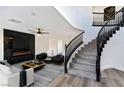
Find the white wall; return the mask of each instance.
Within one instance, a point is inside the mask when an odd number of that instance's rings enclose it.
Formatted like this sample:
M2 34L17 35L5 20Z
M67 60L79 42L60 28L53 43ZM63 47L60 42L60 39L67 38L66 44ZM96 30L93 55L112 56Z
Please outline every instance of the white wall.
M78 29L84 30L85 31L84 36L84 42L86 43L90 41L91 41L91 40L96 38L97 34L99 31L101 27L100 28L98 27L93 27L92 24L93 20L92 22L93 18L92 11L92 6L63 6L59 7L55 7L64 17L72 26Z
M81 29L81 26L84 31L85 29L84 38L84 42L86 43L90 41L95 38L99 30L100 29L96 27L92 27L92 7L90 6L86 6L88 7L80 7L76 8L77 7L67 7L68 9L69 10L65 12L67 13L68 11L68 18L73 21L70 22L75 22L77 24L76 27L80 26ZM35 46L36 48L36 54L38 54L42 52L48 52L46 51L50 48L49 43L51 44L49 40L50 39L56 38L57 39L52 40L53 43L54 41L57 42L55 40L61 39L65 41L64 42L63 44L68 41L69 42L72 38L73 37L74 37L81 32L73 28L69 25L68 24L68 29L70 30L66 31L67 27L63 28L63 29L61 28L60 32L58 29L59 34L57 35L61 35L63 34L63 37L59 38L61 37L55 37L55 36L54 33L50 32L52 34L49 34L54 36L53 38L52 37L48 39L46 36L42 36L38 37L36 35L36 42L35 40L36 46ZM22 26L14 24L8 23L4 24L6 25L2 24L3 26L4 27L10 29L17 30L17 31L19 30L25 32L26 32L27 29L22 28L23 26L22 24ZM3 51L2 39L1 37L0 43L1 41L0 50ZM2 51L1 58L2 60L3 58L3 53ZM78 12L77 14L76 12L77 10L76 9L79 9ZM74 16L72 15L71 11L73 12ZM67 22L63 23L66 25L67 25ZM64 20L64 18L61 19ZM66 35L65 38L64 35L65 35ZM70 36L67 36L68 34ZM79 19L74 19L77 18ZM55 46L54 47L56 50ZM75 10L73 9L75 8L75 9ZM58 27L57 25L56 27ZM1 33L0 35L2 35ZM78 15L79 14L81 15ZM75 20L72 20L73 19ZM63 46L64 48L64 45Z
M62 37L54 37L49 39L49 50L53 50L53 55L56 55L58 52L58 40L62 40L62 52L63 50L62 54L64 54L65 50L65 44L68 44L72 39L73 38L76 36L63 37L65 36Z
M61 37L59 36L50 36L52 35L48 36L50 35L45 35L37 36L37 33L35 36L35 53L36 55L40 53L45 52L46 52L47 54L48 50L53 50L55 56L57 53L57 46L58 42L56 41L61 40L63 41L63 54L64 52L64 47L66 43L67 45L70 40L71 42L71 39L75 37L75 33L74 35L70 35L69 37L64 36L66 37L62 36ZM3 37L3 29L0 29L0 54L1 52L0 56L0 60L3 60L4 58L4 52ZM16 30L15 28L14 30ZM20 30L19 32L21 32Z
M104 49L103 50L101 58L101 70L103 70L109 68L115 68L121 70L123 70L124 72L124 28L121 28L119 32L118 30L116 34L114 34L113 38L111 38L109 42L106 44Z
M3 56L4 54L3 50L4 52L3 44L3 29L0 29L0 60L3 60L4 58Z
M49 48L49 38L44 35L40 36L35 35L35 54L38 54L43 52L47 52L47 51ZM3 29L0 29L0 60L4 60L4 46L3 41L4 43L3 38ZM14 30L15 30L15 29L14 28ZM17 29L17 31L18 31L18 30ZM23 30L23 32L24 32L24 31Z
M35 48L36 55L37 54L44 52L48 52L47 51L49 48L49 38L57 37L61 36L66 37L70 37L79 34L80 32L79 30L75 29L71 26L70 25L58 12L55 8L51 6L37 7L10 7L6 6L8 7L0 7L0 22L2 22L1 27L2 28L10 29L13 30L27 33L31 33L32 34L34 32L28 31L28 29L36 31L37 29L37 27L39 27L43 28L45 32L49 32L51 34L47 35L41 35L40 37L36 36L36 42L35 40L36 45ZM0 51L1 53L0 58L2 61L3 57L3 36L1 31L0 33ZM23 23L14 23L7 20L14 19L21 21ZM33 12L37 14L36 15L32 15Z
M35 35L35 53L36 55L43 52L47 52L47 51L49 48L49 38L44 35L39 36Z

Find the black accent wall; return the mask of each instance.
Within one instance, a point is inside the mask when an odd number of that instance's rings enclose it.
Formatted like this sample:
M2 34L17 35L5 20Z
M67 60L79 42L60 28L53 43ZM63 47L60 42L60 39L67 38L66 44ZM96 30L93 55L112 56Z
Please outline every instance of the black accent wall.
M11 30L7 29L4 29L4 59L8 61L10 64L14 64L20 62L33 59L35 58L35 35L24 33Z

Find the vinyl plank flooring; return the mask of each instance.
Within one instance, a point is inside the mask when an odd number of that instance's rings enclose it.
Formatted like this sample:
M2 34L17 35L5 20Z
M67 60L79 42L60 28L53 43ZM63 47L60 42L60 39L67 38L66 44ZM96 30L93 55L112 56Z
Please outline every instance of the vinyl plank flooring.
M56 78L61 74L59 73L63 73L63 69L62 68L63 66L56 65L52 64L46 64L45 67L40 70L36 72L35 73L35 79L34 77L35 81L39 82L37 84L37 85L41 87L44 86L48 87L49 85L50 87L50 83ZM38 84L39 84L40 85L38 85ZM36 88L36 85L35 86Z
M79 81L80 83L80 78L79 77L75 77L72 83L72 87L78 87Z
M55 87L56 86L59 81L60 83L60 81L63 77L65 75L62 74L60 75L58 75L57 78L54 79L49 85L49 87Z
M31 87L46 87L44 86L48 87L54 79L55 79L61 74L62 75L64 67L63 65L48 64L46 64L43 68L39 70L34 73L34 85L31 85ZM31 60L23 62L13 65L12 66L12 67L16 67L20 69L22 69L22 64L24 64L28 62L33 61Z
M81 78L77 76L69 74L64 74L63 71L63 65L59 66L60 65L50 64L46 64L46 66L40 70L34 73L34 85L30 86L33 87L124 87L124 72L119 70L117 70L112 68L104 70L101 74L102 76L102 78L100 82L97 82L97 81L85 78ZM13 65L13 66L17 67L21 69L22 62L21 64Z
M111 68L110 69L104 70L102 73L102 78L100 82L97 82L97 81L85 78L81 78L73 75L67 74L63 74L63 75L59 77L59 81L58 79L55 79L55 81L52 81L57 83L52 85L54 86L65 87L124 87L124 72L122 71Z

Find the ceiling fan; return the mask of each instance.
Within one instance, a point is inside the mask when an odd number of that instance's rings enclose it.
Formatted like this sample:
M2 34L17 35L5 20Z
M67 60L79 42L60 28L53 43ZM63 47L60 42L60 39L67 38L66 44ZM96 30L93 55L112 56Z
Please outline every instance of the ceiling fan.
M29 29L27 30L33 33L35 33L39 35L44 34L51 34L49 32L45 32L44 29L40 28L38 28L35 30Z

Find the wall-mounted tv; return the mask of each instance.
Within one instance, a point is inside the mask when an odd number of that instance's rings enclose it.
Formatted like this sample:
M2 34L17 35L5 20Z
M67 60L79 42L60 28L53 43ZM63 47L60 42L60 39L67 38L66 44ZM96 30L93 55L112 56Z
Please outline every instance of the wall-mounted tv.
M12 46L12 49L15 50L29 50L30 48L30 39L22 38L17 37L19 38L15 37L13 37L12 44L11 42Z
M22 50L32 50L30 49L34 48L35 44L34 46L34 38L35 40L34 35L20 32L10 30L6 29L4 29L4 47L5 49L14 50L19 50L17 51Z

